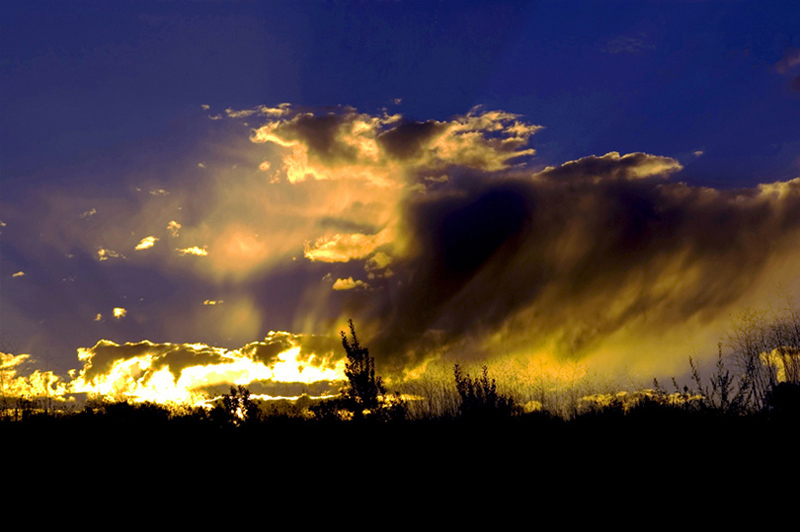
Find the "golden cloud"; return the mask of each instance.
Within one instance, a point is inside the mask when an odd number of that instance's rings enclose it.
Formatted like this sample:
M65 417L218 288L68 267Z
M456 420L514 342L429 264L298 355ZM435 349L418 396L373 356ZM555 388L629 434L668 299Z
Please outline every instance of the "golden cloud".
M176 248L176 251L181 255L208 256L208 251L206 245L201 248L197 246L193 246L185 248L180 249L182 248Z
M114 258L120 258L124 259L125 257L121 254L113 250L104 248L101 248L97 250L96 254L99 261L103 261L108 260Z
M349 277L345 279L337 279L332 286L333 290L342 291L346 290L363 289L368 289L370 285L360 280L355 280L351 277Z
M375 235L366 235L358 233L352 234L336 234L326 237L319 238L313 245L305 244L304 255L308 260L326 262L347 262L352 260L363 259L369 256L380 246L388 242L388 232L382 232Z
M346 107L321 115L310 112L295 111L287 107L283 118L271 120L253 131L251 140L257 144L272 143L289 150L283 160L282 170L289 182L296 183L308 179L362 179L379 186L395 186L402 183L408 173L446 168L455 165L490 171L505 170L517 158L534 155L534 150L526 147L530 137L542 127L523 123L517 115L500 111L485 111L477 107L464 116L445 121L410 122L397 115L370 116Z
M249 343L238 349L229 350L200 343L189 344L155 343L148 341L120 344L107 340L102 340L92 347L78 349L78 358L83 364L82 368L71 372L72 380L62 386L67 393L88 393L128 400L201 404L226 390L231 385L247 385L255 393L269 393L271 389L286 391L286 384L295 384L298 392L316 383L329 384L333 391L344 378L344 357L334 352L339 341L322 337L295 335L283 332L272 332L262 341Z
M167 225L167 229L173 237L178 237L181 226L181 224L175 220L171 220Z
M149 236L144 238L138 243L134 249L138 251L138 250L142 250L151 248L154 246L155 242L159 240L159 239L153 236Z

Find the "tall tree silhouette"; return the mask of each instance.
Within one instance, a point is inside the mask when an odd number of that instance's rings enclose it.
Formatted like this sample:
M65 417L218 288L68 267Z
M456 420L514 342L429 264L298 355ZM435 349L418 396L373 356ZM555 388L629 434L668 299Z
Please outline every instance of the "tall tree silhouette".
M348 320L352 340L348 340L347 334L343 331L341 332L342 342L347 355L345 373L350 385L344 390L343 395L345 406L353 413L354 419L361 419L366 411L375 412L381 407L380 398L386 394L386 390L382 383L381 377L375 375L374 360L366 347L361 346L358 340L353 322Z

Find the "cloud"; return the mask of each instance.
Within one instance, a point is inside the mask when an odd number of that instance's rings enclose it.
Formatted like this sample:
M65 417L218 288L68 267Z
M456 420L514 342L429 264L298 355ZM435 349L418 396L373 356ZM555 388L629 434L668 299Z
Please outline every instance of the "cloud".
M171 220L167 225L167 229L173 237L178 237L180 233L181 224L175 220Z
M229 118L246 118L256 115L260 115L268 117L279 117L290 113L290 104L286 103L282 103L276 107L269 107L262 105L250 110L236 110L229 108L224 111Z
M784 53L782 59L775 64L774 67L777 72L783 75L787 75L796 67L800 64L800 48L788 48Z
M124 318L127 314L127 310L125 308L119 307L115 307L112 312L113 315L115 319L120 319Z
M475 108L467 114L448 121L408 121L397 115L370 116L345 107L322 114L301 111L286 107L280 117L271 120L253 131L251 139L254 143L272 143L288 150L281 170L289 182L296 183L309 179L329 179L350 178L363 179L379 186L390 186L402 181L404 173L422 169L427 171L458 165L493 171L508 168L517 158L534 155L534 150L527 147L528 139L542 127L523 123L516 114Z
M369 289L369 284L359 280L354 281L352 277L349 277L345 279L337 279L332 286L333 290L339 291L359 289Z
M177 248L176 249L180 255L187 255L204 256L208 255L207 247L205 245L201 248L197 246L191 246L183 249Z
M622 156L617 152L610 152L600 157L594 156L585 157L575 161L569 161L557 167L547 167L540 176L550 179L599 182L603 180L632 180L655 177L660 177L664 178L682 169L679 162L671 158L651 155L643 153L633 153Z
M125 256L113 250L100 247L96 252L97 258L100 262L101 261L118 258L125 259Z
M149 236L144 238L138 243L134 249L138 251L139 250L143 250L151 248L154 246L155 242L159 240L159 239L153 236Z
M658 364L667 360L662 339L670 330L690 334L717 319L722 319L762 282L771 285L797 278L774 265L796 261L800 242L800 179L737 190L718 190L669 181L666 177L681 167L676 161L648 154L590 156L539 172L481 180L454 180L450 189L411 198L405 214L413 252L395 260L392 267L404 277L390 300L364 310L363 317L379 315L379 352L430 352L426 339L435 332L439 345L460 345L468 338L491 349L501 340L507 351L547 352L560 359L578 359L615 351L617 362ZM657 346L661 337L662 361L643 347Z
M80 348L77 355L83 366L71 372L72 380L67 383L68 390L73 393L83 392L128 399L185 402L197 404L226 392L229 386L237 384L246 385L253 393L279 396L292 389L299 395L312 389L330 393L335 391L344 378L344 361L340 349L340 342L321 337L298 335L282 332L271 332L264 340L249 343L237 349L226 349L199 343L188 344L156 343L148 341L120 344L104 339L89 348ZM286 384L294 384L294 388L287 388Z
M21 277L26 275L24 271L18 271L14 273L13 272L12 277L16 278L17 277Z
M387 242L387 236L384 232L376 235L367 235L356 233L354 234L336 234L326 237L319 238L313 245L305 244L304 255L308 260L326 262L346 262L353 260L366 258L370 255L381 245Z
M0 382L4 401L17 397L34 398L47 397L55 401L65 401L67 389L65 382L57 375L51 371L31 370L30 366L34 361L30 354L14 354L0 351Z

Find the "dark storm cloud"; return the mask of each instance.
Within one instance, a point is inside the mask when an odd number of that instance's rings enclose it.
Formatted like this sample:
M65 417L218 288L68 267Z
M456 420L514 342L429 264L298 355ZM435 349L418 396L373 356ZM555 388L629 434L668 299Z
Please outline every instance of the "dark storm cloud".
M726 311L766 272L773 259L798 249L800 230L800 179L747 189L721 191L668 181L665 176L681 168L675 160L643 154L620 156L614 153L601 157L589 157L532 175L500 178L474 175L452 180L447 189L410 198L405 209L406 226L414 243L413 252L393 266L408 273L392 304L379 309L383 328L375 347L380 351L395 354L429 350L428 337L455 346L462 339L505 330L511 343L514 336L553 342L559 356L581 356L608 336L630 326L669 327L695 319L708 320Z

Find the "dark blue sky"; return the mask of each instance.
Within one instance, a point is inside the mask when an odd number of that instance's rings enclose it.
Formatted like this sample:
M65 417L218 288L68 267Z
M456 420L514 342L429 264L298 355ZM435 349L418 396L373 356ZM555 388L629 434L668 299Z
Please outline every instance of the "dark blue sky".
M542 164L554 164L591 154L640 151L676 157L687 166L683 178L723 186L790 178L800 173L800 94L797 68L780 71L775 66L800 48L800 7L794 2L153 2L11 1L2 4L2 86L0 151L4 180L28 176L165 134L174 122L184 120L203 103L219 109L289 102L300 105L350 105L368 113L402 99L395 109L414 119L446 119L480 104L524 115L526 120L547 127L536 140Z

